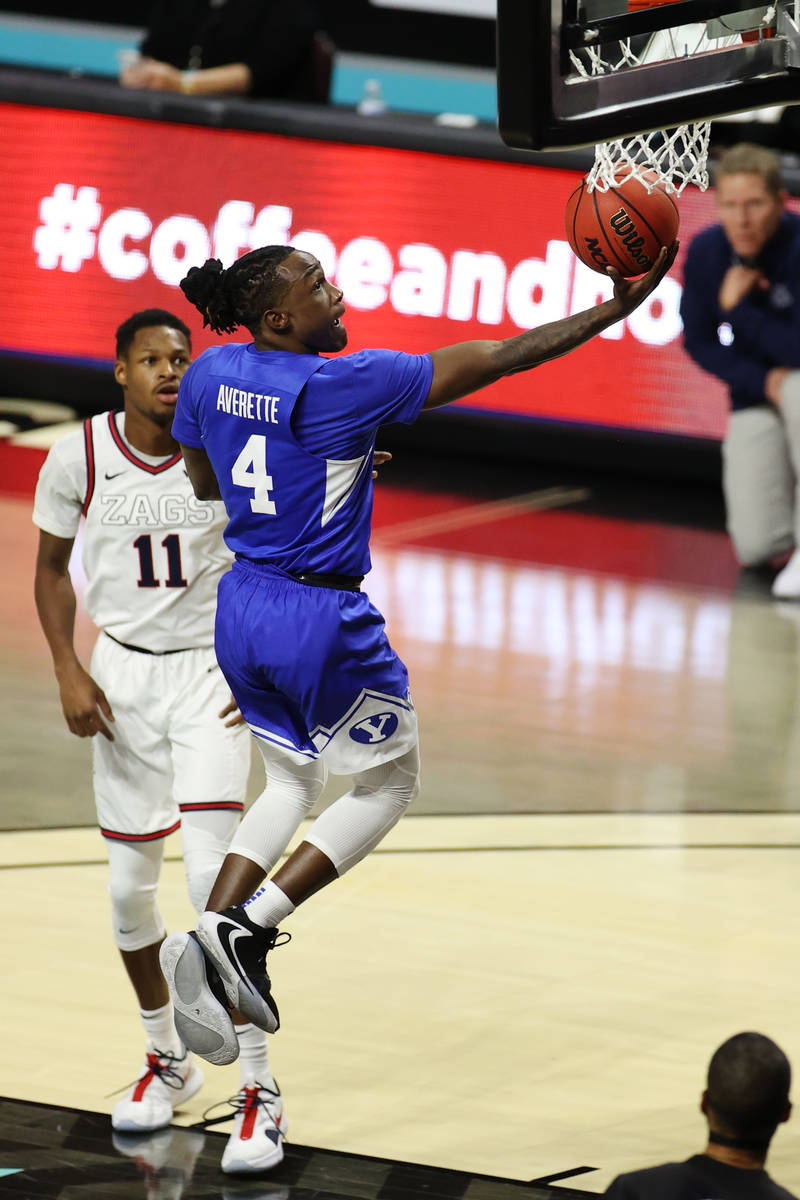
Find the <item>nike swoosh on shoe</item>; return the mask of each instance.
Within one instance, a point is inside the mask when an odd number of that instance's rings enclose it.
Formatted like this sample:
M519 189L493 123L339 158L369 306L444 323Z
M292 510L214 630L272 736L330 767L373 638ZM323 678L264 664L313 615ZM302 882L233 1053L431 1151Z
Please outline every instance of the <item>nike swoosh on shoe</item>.
M221 924L217 925L217 934L221 941L231 962L240 978L250 992L254 994L258 994L240 961L237 953L235 943L243 937L249 938L253 936L232 923L227 925Z

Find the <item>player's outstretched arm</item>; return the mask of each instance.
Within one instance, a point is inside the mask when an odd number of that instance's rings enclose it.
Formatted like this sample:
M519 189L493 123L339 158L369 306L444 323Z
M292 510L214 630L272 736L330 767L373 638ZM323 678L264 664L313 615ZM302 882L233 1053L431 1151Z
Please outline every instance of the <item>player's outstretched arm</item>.
M71 732L80 737L93 736L99 732L111 741L115 739L102 717L113 722L113 713L104 693L81 665L74 648L74 629L76 599L68 568L74 540L60 538L41 530L34 583L35 600L40 622L51 651L65 719Z
M612 298L590 309L503 340L466 342L436 350L432 355L434 369L432 382L424 408L435 408L472 393L506 376L527 370L568 353L632 312L658 285L674 261L678 248L676 241L671 247L662 249L650 272L636 280L625 280L610 268L609 272L614 282L614 294Z

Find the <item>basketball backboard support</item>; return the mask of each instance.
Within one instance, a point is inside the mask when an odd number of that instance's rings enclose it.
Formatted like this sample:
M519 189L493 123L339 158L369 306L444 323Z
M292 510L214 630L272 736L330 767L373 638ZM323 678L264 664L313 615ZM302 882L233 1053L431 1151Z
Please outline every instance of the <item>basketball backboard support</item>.
M679 0L628 11L626 0L498 0L498 112L501 138L513 148L553 150L583 146L766 106L800 102L800 0L775 0L774 6L753 9L753 0ZM605 60L600 74L590 63L590 51ZM657 55L644 52L658 39L662 50ZM767 23L771 24L770 36L763 36ZM674 48L664 53L665 41Z

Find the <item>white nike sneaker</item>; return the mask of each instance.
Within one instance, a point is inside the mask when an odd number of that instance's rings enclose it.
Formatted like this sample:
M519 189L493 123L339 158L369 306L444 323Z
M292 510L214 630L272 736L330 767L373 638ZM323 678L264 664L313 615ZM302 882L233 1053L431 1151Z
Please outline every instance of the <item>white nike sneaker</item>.
M112 1129L124 1132L142 1133L163 1128L171 1123L174 1111L196 1094L203 1085L204 1077L187 1050L182 1057L153 1048L147 1051L145 1067L124 1098L117 1102L112 1112Z
M800 599L800 551L795 551L787 563L775 578L772 584L772 595L780 599Z
M222 1171L229 1174L237 1173L260 1172L274 1167L282 1161L284 1156L283 1143L287 1130L287 1125L280 1091L270 1089L255 1082L249 1086L243 1086L232 1103L237 1111L234 1129L227 1143L221 1162Z
M178 932L169 936L162 943L159 955L162 971L168 986L173 1005L175 1028L184 1045L214 1065L225 1065L234 1061L239 1055L238 1039L227 1007L225 994L213 963L206 956L195 933Z

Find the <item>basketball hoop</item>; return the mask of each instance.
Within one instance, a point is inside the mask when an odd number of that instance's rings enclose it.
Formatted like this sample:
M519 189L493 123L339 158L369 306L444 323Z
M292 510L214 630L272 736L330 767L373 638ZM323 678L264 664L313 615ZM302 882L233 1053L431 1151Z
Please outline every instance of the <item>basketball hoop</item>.
M679 126L673 129L652 131L621 140L598 144L595 149L595 162L587 178L588 190L604 191L631 175L635 176L649 192L658 187L679 196L688 184L694 184L701 190L706 190L710 184L707 166L711 122L703 121Z
M596 145L594 165L586 180L589 190L606 191L624 178L636 177L650 193L658 186L678 196L690 182L705 191L709 184L707 166L710 130L710 120L704 120L680 125L676 128L655 130ZM591 30L586 30L587 42L579 51L569 50L569 58L577 73L584 77L604 75L721 50L746 40L770 35L776 9L770 8L765 12L759 29L748 35L736 30L713 39L708 36L705 21L657 30L642 46L640 38L635 49L630 37L612 44L591 45ZM629 11L638 11L662 4L666 0L629 0Z

